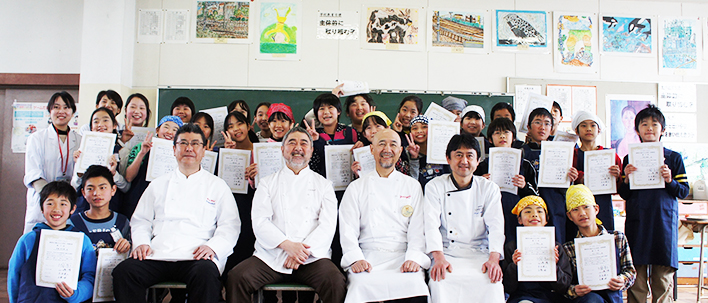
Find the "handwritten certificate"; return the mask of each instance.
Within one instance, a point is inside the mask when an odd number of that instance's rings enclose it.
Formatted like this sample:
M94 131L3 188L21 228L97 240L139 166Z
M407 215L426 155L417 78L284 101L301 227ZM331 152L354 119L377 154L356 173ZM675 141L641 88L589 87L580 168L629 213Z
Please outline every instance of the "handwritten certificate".
M459 117L441 106L434 102L431 102L429 106L425 112L424 115L433 120L444 121L453 121Z
M370 146L365 146L353 150L353 154L355 161L359 162L361 167L361 171L359 171L359 177L367 174L370 172L375 171L376 167L376 162L371 150Z
M492 181L500 187L501 191L508 192L514 194L518 194L518 187L514 185L512 180L515 175L519 174L521 162L521 150L513 148L493 147L495 148L490 148L489 159L489 166L490 180Z
M85 236L82 232L59 231L46 229L41 231L39 243L36 270L36 286L54 288L57 283L64 282L70 287L75 290L77 289L82 253L83 242Z
M557 188L568 188L570 184L570 180L567 175L572 166L574 146L574 143L566 142L542 141L539 169L538 187Z
M590 286L592 290L597 290L608 289L608 284L611 278L617 275L615 243L614 235L609 234L600 236L581 238L574 238L578 279L580 285L586 285Z
M519 131L525 133L529 131L527 127L529 119L528 115L536 108L546 108L550 113L552 110L552 105L554 101L552 98L538 94L534 93L528 93L528 98L526 104L526 106L519 130Z
M81 155L76 164L75 169L78 172L84 172L90 165L97 165L108 166L110 156L112 155L116 140L117 135L113 133L105 133L88 131L83 134L80 147Z
M629 152L628 157L629 164L633 165L638 169L629 176L629 181L630 189L644 189L665 188L665 183L663 178L661 177L660 168L664 163L664 152L662 142L649 142L645 143L628 144Z
M93 302L99 302L114 301L113 284L112 271L117 265L128 257L128 253L119 254L112 248L99 248L98 252L96 273L93 294Z
M159 138L153 138L152 141L153 145L150 151L147 170L146 181L151 181L163 175L170 173L176 169L178 164L174 155L173 141Z
M353 145L327 145L325 148L325 162L326 178L332 182L335 191L345 190L352 180L352 174L351 170L352 160L350 151Z
M257 187L261 177L265 177L278 171L284 166L284 161L281 150L282 142L269 142L267 143L253 143L253 151L254 163L257 163L258 171L255 181L255 186Z
M201 164L202 169L203 169L213 174L214 174L216 168L216 164L219 153L207 150L204 155L202 159Z
M221 132L224 130L224 121L227 115L228 115L228 111L226 106L202 110L199 112L203 112L209 114L212 118L214 122L214 128L212 131L212 140L216 140L218 146L223 146L225 140Z
M134 134L134 135L126 144L126 146L132 147L143 142L147 136L148 132L155 134L155 128L147 127L136 127L132 126L131 130Z
M456 122L431 120L428 127L427 158L427 162L430 164L447 164L445 152L448 144L450 140L454 135L459 134L460 128L460 124Z
M248 182L245 177L245 170L250 164L250 160L251 150L229 149L223 148L219 150L219 167L218 174L230 187L233 193L246 194L248 191Z
M609 173L609 168L615 164L615 158L616 154L614 149L608 149L606 150L588 151L584 153L584 183L595 195L602 194L613 194L617 192L616 178Z
M519 226L517 229L517 249L522 253L522 257L518 265L518 281L556 281L556 265L554 248L555 246L555 231L554 227L529 227Z

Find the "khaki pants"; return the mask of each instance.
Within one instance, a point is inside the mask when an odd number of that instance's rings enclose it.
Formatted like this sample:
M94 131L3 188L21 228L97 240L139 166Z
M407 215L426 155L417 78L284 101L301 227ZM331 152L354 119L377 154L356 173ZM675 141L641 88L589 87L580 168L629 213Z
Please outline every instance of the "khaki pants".
M636 265L637 275L634 285L628 290L628 303L642 303L647 301L647 295L649 291L649 287L651 287L652 299L652 303L658 303L673 302L673 294L674 280L673 275L676 270L670 266L654 265ZM651 269L651 275L647 274Z

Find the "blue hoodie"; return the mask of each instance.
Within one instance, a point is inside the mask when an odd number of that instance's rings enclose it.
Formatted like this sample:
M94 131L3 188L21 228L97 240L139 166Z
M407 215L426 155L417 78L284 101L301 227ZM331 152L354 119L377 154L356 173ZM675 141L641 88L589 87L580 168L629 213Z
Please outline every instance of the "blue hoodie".
M91 299L93 294L93 288L97 259L90 239L85 234L84 236L78 286L71 297L64 298L60 296L56 289L36 286L35 281L36 266L39 240L39 236L42 230L51 228L44 223L37 223L32 231L25 234L19 239L17 244L9 261L8 276L8 292L10 303L21 302L62 302L78 303ZM73 226L68 224L64 231L73 231Z

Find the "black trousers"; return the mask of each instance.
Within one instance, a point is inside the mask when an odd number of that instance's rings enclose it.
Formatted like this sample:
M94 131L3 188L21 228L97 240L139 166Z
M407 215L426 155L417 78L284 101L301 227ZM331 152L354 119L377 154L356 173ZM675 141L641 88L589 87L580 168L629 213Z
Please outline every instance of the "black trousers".
M146 260L140 261L136 259L129 258L119 264L112 273L116 302L135 303L146 302L146 289L155 284L173 281L185 283L187 287L188 303L217 303L221 296L220 273L215 263L209 260L202 260L171 262L166 261Z

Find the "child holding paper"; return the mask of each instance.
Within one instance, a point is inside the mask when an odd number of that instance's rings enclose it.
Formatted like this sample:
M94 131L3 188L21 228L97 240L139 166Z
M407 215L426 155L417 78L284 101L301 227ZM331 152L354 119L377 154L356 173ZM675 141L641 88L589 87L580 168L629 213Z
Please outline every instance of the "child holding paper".
M637 265L638 281L628 292L628 302L645 302L648 291L647 281L651 280L652 295L655 302L664 302L670 300L672 293L673 275L678 266L678 199L683 199L688 195L689 189L686 172L681 155L664 147L663 153L664 163L659 169L665 184L665 188L631 190L629 184L629 177L638 169L633 165L629 163L629 154L623 159L624 167L623 182L618 191L622 198L626 200L626 209L627 219L625 225L625 231L634 253L633 257ZM635 119L635 130L642 142L659 142L665 130L665 117L656 106L651 105L637 113ZM651 275L647 274L651 266Z
M568 218L578 227L576 238L592 237L610 234L614 234L617 266L617 275L611 278L607 285L609 289L593 290L587 285L579 285L578 278L578 271L574 240L567 241L563 246L566 253L570 258L573 276L571 284L565 295L574 302L599 302L622 303L622 291L632 286L637 274L632 259L633 257L627 239L623 233L618 231L607 231L596 217L599 211L599 207L595 202L592 192L584 185L573 185L567 190L566 205Z
M147 127L151 113L148 100L143 94L136 93L129 96L125 105L125 129L120 134L120 144L123 146L119 152L120 159L118 169L120 173L124 175L127 167L127 162L126 160L130 152L135 145L136 144L129 142L135 134L132 130L132 127Z
M581 146L574 148L573 167L578 170L578 177L575 182L577 184L584 184L584 156L585 152L606 149L596 143L598 135L605 129L605 126L598 116L586 111L579 111L574 116L572 120L572 126L581 141ZM614 230L614 220L612 198L612 194L602 194L593 196L600 209L600 213L598 213L598 217L604 224L604 226L610 230ZM618 188L621 181L620 175L621 159L615 154L615 164L607 168L611 175L617 178ZM573 229L569 227L568 234L574 234Z
M40 206L45 222L36 224L33 230L23 235L18 241L9 262L8 275L8 294L10 303L21 302L65 302L76 303L88 300L92 298L96 264L96 256L88 236L84 235L81 253L81 259L77 289L72 289L64 282L56 284L55 289L35 285L35 278L40 238L43 230L49 230L76 231L73 225L67 223L67 219L75 209L76 191L69 183L62 181L53 181L44 186L40 193Z
M356 94L358 95L347 96L345 103L346 115L350 118L351 122L350 127L354 128L357 132L358 137L362 135L363 129L363 117L370 112L376 110L376 104L373 99L369 94Z
M449 165L445 164L435 164L427 163L427 152L428 132L429 118L424 115L419 115L412 119L410 126L411 130L409 134L405 135L408 145L406 149L408 152L410 160L410 174L413 178L418 180L424 190L426 185L431 180L436 177L451 172Z
M123 106L123 101L120 95L116 91L112 90L103 90L105 91L100 91L97 95L95 107L96 109L101 108L106 108L110 111L116 116L120 114ZM89 131L92 129L91 123L83 125L79 130L79 134L83 136L84 132ZM117 125L118 129L122 131L124 125Z
M559 302L570 284L572 275L568 256L563 249L559 249L561 244L557 242L554 249L556 265L556 282L518 282L518 263L522 257L522 252L517 249L516 237L514 237L505 244L504 250L506 258L502 261L504 291L510 295L506 303L530 302L535 303L544 303ZM546 225L548 216L547 208L545 203L542 198L534 195L529 195L521 199L510 212L517 217L517 222L522 226L532 226L541 227Z

